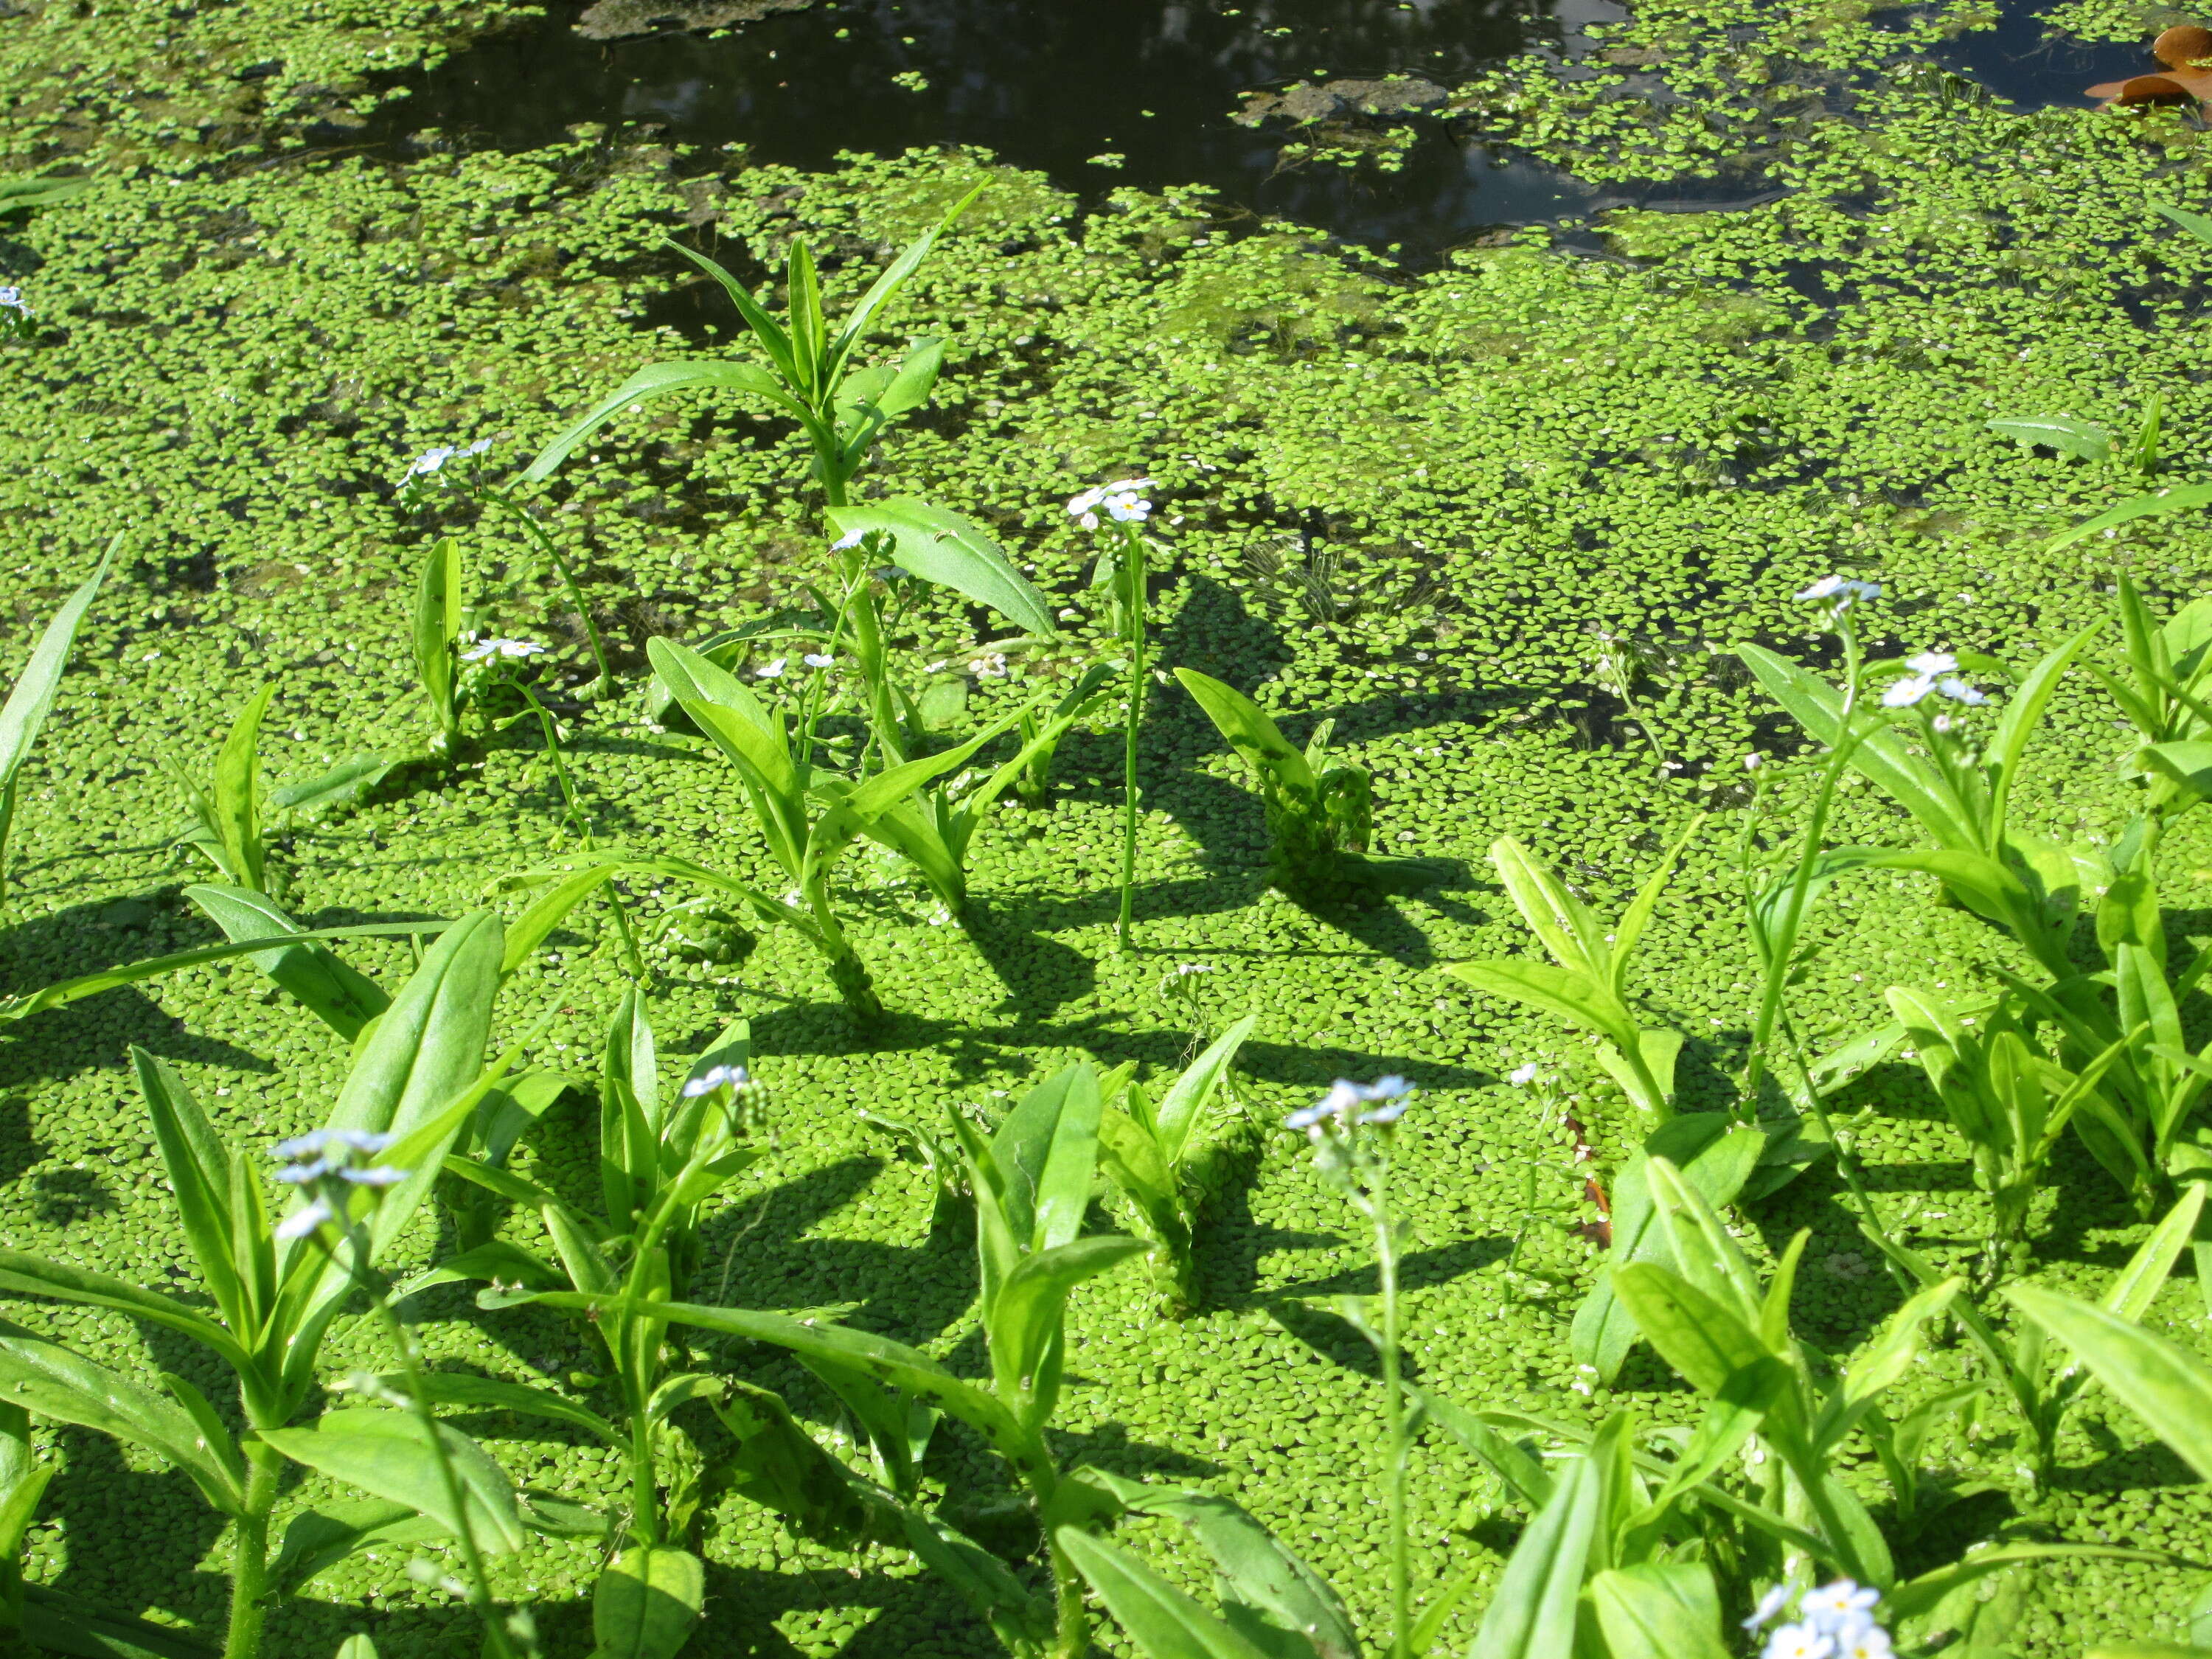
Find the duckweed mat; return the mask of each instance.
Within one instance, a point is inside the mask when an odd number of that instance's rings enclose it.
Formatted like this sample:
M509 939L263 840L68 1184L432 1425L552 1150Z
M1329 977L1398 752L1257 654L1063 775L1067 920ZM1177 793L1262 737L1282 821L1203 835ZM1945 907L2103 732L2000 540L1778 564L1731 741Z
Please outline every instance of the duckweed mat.
M1698 825L1648 940L1646 988L1686 1038L1688 1092L1711 1103L1740 1057L1752 970L1729 877L1745 756L1778 767L1785 805L1807 786L1793 732L1723 653L1750 640L1817 653L1792 592L1832 571L1887 588L1871 617L1888 644L2027 658L2107 611L2123 573L2169 604L2203 590L2212 552L2196 520L2147 520L2054 556L2048 535L2132 487L2120 464L2024 449L1983 428L1999 415L2065 414L2128 428L2162 398L2179 479L2211 469L2212 394L2196 349L2212 250L2182 238L2152 208L2210 201L2205 134L2172 112L2023 111L1913 66L1990 14L1854 4L1644 5L1598 37L1619 61L1563 77L1547 59L1518 59L1454 95L1491 140L1592 180L1727 175L1771 198L1731 212L1619 211L1565 233L1530 227L1414 272L1194 189L1112 191L1097 208L979 151L852 158L808 173L610 126L519 150L349 150L315 127L312 88L373 100L370 71L420 62L512 14L430 3L374 14L258 0L176 15L163 7L33 6L0 15L0 153L27 169L81 170L88 185L65 204L0 228L0 268L35 307L34 337L0 344L0 659L12 670L36 629L118 531L125 562L82 634L18 815L0 990L201 942L166 758L203 764L237 708L273 680L263 741L272 782L428 734L404 629L416 562L430 537L463 536L486 629L556 646L549 686L588 678L580 619L512 527L401 507L407 459L434 444L495 438L494 460L518 465L581 406L641 362L732 343L736 321L665 247L688 236L761 281L794 234L845 291L976 184L988 188L900 306L897 333L944 333L952 356L933 409L887 438L872 478L957 505L993 526L1056 602L1073 604L1090 573L1061 502L1079 488L1140 470L1158 480L1160 656L1250 690L1300 740L1320 718L1377 781L1377 843L1444 862L1448 873L1370 908L1312 913L1263 888L1264 830L1232 760L1179 690L1156 691L1145 739L1139 950L1111 948L1119 751L1101 731L1070 745L1049 811L1003 811L981 849L966 931L866 854L857 859L856 937L894 1013L866 1032L836 1006L813 959L790 939L653 965L653 1014L671 1051L691 1051L735 1013L750 1016L776 1149L714 1224L706 1289L740 1306L830 1309L971 1368L973 1264L965 1245L932 1236L927 1182L854 1110L989 1109L1072 1056L1171 1072L1194 1042L1247 1011L1238 1095L1249 1154L1208 1210L1202 1237L1207 1310L1186 1323L1158 1317L1133 1276L1077 1297L1063 1443L1070 1455L1230 1492L1376 1615L1382 1514L1371 1467L1376 1381L1329 1295L1368 1287L1350 1220L1275 1124L1340 1075L1407 1074L1420 1089L1400 1144L1416 1249L1408 1268L1415 1360L1442 1393L1591 1419L1626 1397L1661 1419L1689 1415L1684 1389L1646 1355L1593 1391L1568 1359L1565 1320L1591 1274L1590 1166L1614 1164L1631 1141L1627 1113L1585 1050L1436 972L1525 947L1484 850L1510 833L1615 906L1686 825ZM547 522L580 573L627 688L611 703L556 704L600 845L759 866L726 771L646 716L641 649L793 603L816 566L803 460L791 434L706 399L619 423L560 475ZM137 1043L179 1065L228 1130L260 1145L319 1121L346 1055L244 966L199 968L0 1033L0 1233L10 1243L161 1285L185 1275L148 1129L125 1072ZM491 882L575 848L533 727L500 732L441 785L405 778L278 840L279 896L308 925L457 915ZM967 1657L989 1636L902 1557L851 1566L732 1498L710 1547L708 1615L691 1652ZM1899 1565L1948 1559L1977 1537L2025 1535L2212 1554L2207 1497L2185 1467L2100 1395L2073 1420L2056 1495L2039 1504L2014 1467L2007 1409L1993 1394L1932 1460L1986 1494ZM179 1478L73 1430L48 1443L62 1465L30 1550L33 1578L161 1621L207 1626L222 1608L221 1553L209 1514ZM1881 1019L1895 981L1965 987L2005 963L1991 935L1908 878L1863 874L1827 912L1801 1008L1821 1038ZM1939 1261L1969 1261L1982 1233L1962 1147L1914 1068L1877 1067L1844 1099L1858 1111L1877 1203ZM2197 1577L2095 1559L2043 1569L2007 1610L2020 1654L2077 1654L2085 1641L2174 1634ZM276 1651L326 1654L365 1627L389 1656L455 1652L469 1617L395 1559L353 1564L275 1614ZM1821 1167L1749 1212L1748 1244L1814 1237L1796 1325L1812 1341L1847 1348L1893 1304ZM2015 809L2077 836L2109 833L2129 804L2108 767L2116 722L2076 673ZM584 1065L624 979L595 911L507 993L501 1029L552 1011L534 1059ZM432 1358L593 1394L563 1327L540 1310L479 1313L461 1290L423 1294ZM2093 1292L2140 1236L2122 1194L2069 1146L2034 1222L2035 1271ZM1496 1562L1515 1528L1456 1451L1431 1444L1415 1465L1419 1540L1429 1567ZM924 617L919 647L975 709L1063 675L1094 641L995 650L963 611ZM520 1419L471 1422L520 1481L580 1497L612 1486L617 1468L572 1438ZM581 1651L584 1546L542 1542L501 1566L501 1592L538 1601L554 1651ZM100 1313L10 1305L120 1363L218 1380L185 1348ZM980 1446L948 1432L933 1469L953 1502L982 1516L1004 1495ZM530 1167L556 1188L587 1181L592 1152L583 1113L549 1121ZM2161 888L2186 906L2212 878L2201 814L2166 845ZM1902 842L1909 823L1871 793L1847 787L1838 839ZM717 1356L831 1422L828 1400L766 1351ZM2147 1322L2211 1353L2203 1296L2185 1277ZM1560 1075L1581 1133L1503 1080L1534 1060ZM1928 1358L1911 1386L1932 1395L1971 1372L1956 1348ZM389 982L408 946L380 939L345 948ZM1626 653L1632 710L1594 672L1601 651ZM341 1330L332 1367L373 1352L367 1328Z

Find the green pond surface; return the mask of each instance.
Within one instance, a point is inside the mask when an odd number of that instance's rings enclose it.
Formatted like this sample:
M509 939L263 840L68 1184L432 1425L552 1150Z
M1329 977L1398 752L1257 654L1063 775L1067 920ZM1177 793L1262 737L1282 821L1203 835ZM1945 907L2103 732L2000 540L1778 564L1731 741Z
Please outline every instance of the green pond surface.
M436 534L460 536L487 629L552 646L552 692L589 678L580 623L550 572L507 524L401 506L394 483L431 446L490 436L516 467L580 408L646 360L738 344L735 319L665 246L686 236L760 281L793 235L823 253L828 283L848 297L885 258L975 184L988 187L890 319L951 343L934 406L879 451L869 487L930 495L992 526L1057 605L1082 605L1094 549L1063 507L1077 490L1143 471L1172 556L1156 593L1161 655L1249 690L1301 741L1320 718L1375 772L1378 847L1449 862L1440 884L1370 907L1310 914L1265 889L1260 806L1212 729L1179 690L1155 696L1139 860L1139 946L1112 949L1118 739L1071 744L1048 811L1003 811L978 855L963 932L872 853L851 860L856 939L893 1013L879 1030L854 1027L814 957L770 933L732 961L655 960L653 1015L671 1053L693 1053L738 1012L750 1020L775 1151L710 1227L709 1291L760 1308L847 1307L853 1322L980 1364L971 1253L931 1236L927 1176L854 1115L930 1115L1009 1095L1088 1055L1170 1073L1196 1037L1259 1013L1237 1088L1253 1154L1208 1211L1205 1311L1160 1317L1133 1271L1078 1294L1061 1447L1073 1456L1232 1493L1344 1589L1370 1623L1383 1602L1374 1376L1329 1296L1370 1287L1352 1220L1275 1124L1332 1079L1401 1072L1421 1090L1404 1121L1413 1352L1423 1383L1463 1401L1589 1419L1629 1398L1662 1420L1687 1419L1688 1392L1647 1352L1594 1393L1567 1353L1596 1255L1577 1133L1504 1080L1534 1059L1565 1078L1602 1174L1635 1126L1585 1049L1438 972L1528 947L1484 859L1507 833L1556 864L1595 904L1616 908L1664 848L1699 824L1640 958L1650 1004L1684 1033L1686 1094L1724 1100L1741 1054L1753 963L1731 885L1745 755L1763 751L1786 805L1809 785L1794 732L1723 653L1752 640L1820 654L1793 593L1832 571L1886 585L1869 623L1883 645L2023 659L2102 617L2123 573L2169 605L2203 590L2212 547L2185 516L2045 555L2040 540L2136 487L2119 463L2092 464L1990 434L1986 419L2064 413L2127 428L2161 396L2177 481L2212 477L2202 313L2212 258L2150 208L2212 205L2205 134L2183 114L2099 112L2067 94L2146 64L2141 42L2170 15L2102 0L2002 16L1979 2L1650 0L1613 21L1487 15L1422 6L1404 38L1449 52L1449 100L1401 117L1249 129L1225 123L1237 93L1419 69L1320 9L1251 18L1291 29L1178 85L1193 127L1222 128L1140 143L1124 114L1147 59L1116 46L1090 125L1026 149L906 119L813 112L805 138L466 96L471 53L569 49L527 7L240 0L0 7L0 170L81 172L88 187L65 204L0 226L0 282L21 283L40 327L0 346L0 661L12 673L60 599L119 532L119 571L81 634L11 846L0 992L209 940L165 766L206 763L240 708L275 681L263 752L273 784L367 750L417 748L428 732L404 629L416 567ZM623 694L567 704L569 758L600 842L763 866L727 769L647 718L644 643L696 636L795 599L823 545L794 435L751 410L704 400L658 404L577 455L544 491L623 672ZM126 1050L137 1044L182 1069L230 1133L263 1146L319 1121L346 1064L343 1044L243 965L217 965L0 1030L0 1239L161 1287L186 1278ZM307 925L451 915L570 849L533 726L496 733L445 782L396 787L285 832L280 896ZM979 1656L990 1638L901 1555L853 1563L730 1499L709 1548L708 1616L689 1651L738 1655ZM1984 1496L1901 1554L1908 1571L1986 1536L2039 1536L2212 1556L2212 1502L2186 1468L2101 1395L2073 1420L2051 1497L2033 1500L1994 1394L1977 1422L1944 1430L1931 1462ZM106 1606L204 1628L220 1619L222 1553L210 1511L112 1442L69 1430L30 1553L33 1577ZM1816 1042L1882 1019L1888 983L1977 988L2008 957L1917 878L1862 874L1823 912L1823 950L1797 996ZM1982 1235L1964 1149L1911 1066L1879 1067L1844 1098L1863 1130L1875 1199L1939 1261L1967 1262ZM1766 1253L1814 1231L1795 1310L1809 1340L1846 1350L1894 1304L1826 1167L1753 1206L1745 1243ZM2025 1656L2073 1656L2089 1641L2175 1634L2201 1574L2083 1559L2036 1575L2002 1639ZM354 1629L392 1656L452 1654L474 1643L466 1611L410 1583L398 1558L354 1563L278 1611L274 1651L325 1656ZM2016 805L2028 823L2077 840L2111 835L2131 809L2114 711L2079 674L2063 690ZM504 995L500 1029L553 1011L535 1059L587 1066L623 983L601 911L579 915ZM444 1286L418 1300L434 1363L589 1390L581 1348L543 1310L483 1313ZM2081 1294L2097 1292L2141 1234L2123 1194L2069 1142L2038 1210L2033 1271ZM1422 1581L1496 1566L1515 1526L1455 1450L1427 1447L1415 1466ZM746 27L859 40L844 103L945 96L882 46L894 7L823 6ZM548 1541L500 1566L501 1594L535 1598L557 1655L587 1647L595 1551ZM611 1496L617 1467L561 1433L514 1418L471 1422L520 1483ZM10 1315L123 1364L218 1382L194 1352L102 1314L13 1304ZM971 712L1066 676L1098 644L1091 623L975 676ZM2161 887L2188 933L2212 897L2202 814L2167 843ZM957 677L990 644L982 617L947 605L921 621L915 648ZM586 1114L556 1116L526 1155L556 1188L590 1182ZM1439 146L1535 184L1425 206ZM943 1436L933 1474L968 1505L1002 1489L981 1445ZM1912 827L1882 799L1847 789L1835 839L1904 844ZM2185 1275L2146 1322L2207 1353L2203 1297ZM834 1421L803 1372L759 1349L718 1357ZM1591 668L1609 638L1643 663L1635 720ZM1164 1529L1127 1534L1194 1589L1206 1577ZM349 945L347 959L388 984L407 966L403 942ZM1973 1373L1963 1350L1942 1348L1909 1389L1931 1395ZM1309 144L1287 187L1246 142ZM374 1355L372 1330L343 1327L332 1374ZM907 0L918 40L963 9ZM1394 122L1413 133L1403 173L1381 170Z

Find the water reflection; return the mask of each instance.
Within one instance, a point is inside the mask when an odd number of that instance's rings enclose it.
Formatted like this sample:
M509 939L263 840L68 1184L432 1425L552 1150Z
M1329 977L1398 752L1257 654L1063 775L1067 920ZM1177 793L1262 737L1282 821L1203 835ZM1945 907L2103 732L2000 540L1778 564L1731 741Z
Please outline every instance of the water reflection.
M720 40L678 31L605 43L582 40L573 27L581 7L556 3L543 24L483 43L422 79L392 118L407 130L432 126L506 148L552 142L576 122L656 121L683 142L744 144L757 159L814 168L830 165L841 149L884 153L946 143L981 145L1092 200L1122 183L1148 189L1197 182L1216 187L1234 205L1314 225L1418 258L1492 227L1577 211L1589 196L1571 181L1524 161L1504 167L1427 121L1400 172L1279 165L1285 128L1249 129L1231 120L1245 96L1319 78L1408 76L1450 88L1516 52L1563 52L1579 23L1621 15L1609 0L844 0L746 25Z

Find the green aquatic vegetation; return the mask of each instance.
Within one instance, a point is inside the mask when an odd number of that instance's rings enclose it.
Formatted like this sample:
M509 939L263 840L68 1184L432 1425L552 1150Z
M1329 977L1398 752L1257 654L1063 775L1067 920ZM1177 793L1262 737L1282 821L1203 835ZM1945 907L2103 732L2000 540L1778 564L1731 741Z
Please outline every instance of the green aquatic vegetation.
M847 505L849 483L885 425L927 404L944 361L943 340L918 340L898 363L854 367L855 354L883 310L926 259L938 238L981 192L970 191L940 222L910 245L878 278L832 333L811 252L802 240L792 243L786 266L787 320L780 323L721 265L682 244L672 244L722 286L767 361L767 365L709 361L653 364L640 371L570 426L544 449L520 478L525 484L545 479L584 441L623 411L649 399L678 391L723 389L762 400L799 422L814 456L814 477L831 508Z
M2058 1364L2048 1347L2041 1324L2032 1323L2008 1339L1975 1301L1963 1297L1954 1300L1948 1311L1985 1358L1992 1379L2010 1392L2024 1425L2025 1473L2039 1486L2048 1487L2057 1472L2058 1437L2068 1415L2080 1404L2091 1376L2075 1364ZM2196 1231L2205 1203L2205 1187L2194 1182L2131 1255L2095 1305L2110 1318L2140 1324ZM1912 1283L1929 1288L1942 1281L1940 1273L1921 1254L1876 1228L1863 1229L1869 1242L1905 1272ZM1910 1489L1900 1484L1900 1497Z
M1598 1038L1593 1055L1637 1108L1655 1123L1663 1121L1674 1111L1674 1070L1683 1038L1673 1029L1644 1027L1626 1000L1629 964L1695 825L1692 826L1662 860L1614 927L1608 928L1549 871L1509 836L1492 844L1491 860L1516 908L1553 958L1549 963L1523 958L1451 963L1446 971L1490 994L1518 1001Z
M409 1172L386 1188L364 1230L335 1259L307 1237L298 1218L326 1219L326 1200L299 1204L275 1225L249 1152L217 1133L174 1068L142 1050L133 1055L137 1083L211 1313L175 1297L106 1274L14 1250L0 1252L0 1287L13 1294L116 1310L194 1341L234 1374L246 1435L234 1434L198 1388L176 1372L163 1372L158 1389L15 1325L0 1334L0 1368L16 1402L41 1418L115 1436L182 1472L232 1528L231 1601L224 1659L251 1659L261 1650L263 1625L274 1585L269 1530L287 1455L270 1439L292 1424L321 1382L318 1357L331 1322L356 1289L356 1273L374 1268L428 1192L438 1161L514 1056L482 1071L503 939L497 917L481 912L441 933L360 1050L331 1109L325 1133L341 1141L363 1135L390 1149L392 1167ZM353 1434L352 1423L331 1430L332 1446Z
M655 1305L689 1296L702 1263L700 1224L714 1194L763 1155L747 1139L751 1125L749 1029L741 1022L726 1029L690 1067L672 1095L665 1093L655 1041L641 997L633 990L617 1006L608 1029L599 1090L600 1212L586 1214L493 1157L447 1156L448 1171L538 1215L553 1247L550 1260L501 1238L487 1239L410 1282L409 1291L449 1280L490 1280L479 1304L494 1309L536 1301L550 1290L603 1299L582 1327L622 1402L615 1417L605 1417L550 1390L450 1371L425 1377L428 1397L441 1404L514 1411L587 1431L626 1461L628 1502L609 1533L616 1563L594 1591L594 1626L641 1627L656 1595L672 1597L690 1617L659 1614L660 1630L642 1651L673 1655L699 1615L702 1583L696 1540L705 1494L696 1470L700 1455L676 1415L688 1405L719 1406L730 1388L726 1379L684 1367L685 1355L669 1340Z
M1240 1048L1257 1027L1259 1016L1251 1013L1235 1022L1168 1085L1156 1104L1147 1086L1132 1078L1110 1092L1099 1131L1102 1169L1128 1198L1144 1233L1152 1242L1154 1270L1172 1314L1188 1315L1201 1306L1195 1224L1207 1184L1205 1165L1219 1150L1219 1132L1207 1133L1214 1097L1223 1091Z
M1840 1477L1844 1443L1856 1429L1894 1456L1910 1419L1885 1417L1880 1397L1907 1374L1928 1334L1966 1286L1956 1276L1917 1292L1885 1322L1847 1365L1832 1371L1790 1334L1790 1293L1808 1234L1801 1233L1784 1255L1771 1283L1764 1287L1716 1210L1662 1158L1647 1166L1655 1216L1674 1266L1644 1259L1616 1267L1610 1274L1613 1292L1662 1357L1709 1401L1729 1401L1748 1412L1763 1445L1774 1454L1754 1465L1748 1498L1730 1511L1772 1545L1808 1551L1826 1566L1887 1589L1896 1579L1891 1548L1863 1500Z
M7 843L17 808L19 778L53 703L76 632L100 589L121 541L119 535L108 547L93 575L82 584L49 622L0 709L0 897L5 895Z
M370 1266L382 1198L414 1173L405 1167L374 1161L395 1146L392 1133L326 1130L280 1144L276 1155L289 1161L276 1178L295 1187L297 1204L273 1231L277 1243L307 1242L365 1295L399 1358L398 1388L362 1375L349 1380L349 1388L379 1401L380 1406L326 1413L310 1428L258 1428L258 1438L283 1454L451 1533L468 1577L443 1577L440 1586L465 1601L483 1627L485 1659L540 1659L534 1616L526 1606L503 1618L497 1611L485 1567L487 1548L511 1553L522 1547L525 1528L506 1473L476 1444L438 1421L418 1346L397 1311L389 1285ZM409 1152L435 1151L434 1143L410 1136Z
M229 884L255 892L264 890L267 878L259 745L260 726L277 687L266 684L247 703L228 731L207 777L198 777L179 757L169 757L170 769L185 799L189 818L177 839L202 854Z
M791 899L777 899L739 882L721 883L766 919L796 928L823 955L834 986L854 1013L871 1019L881 1012L881 1004L836 911L831 883L837 860L856 839L869 833L931 780L957 769L1014 720L1012 714L959 747L905 762L855 782L834 774L821 775L816 757L816 726L823 709L819 690L811 690L794 735L781 711L763 704L736 678L689 648L656 638L648 648L655 671L688 715L736 769L748 807L774 860L794 885Z
M866 1426L885 1469L912 1467L912 1402L925 1402L975 1429L1015 1473L1051 1560L1052 1596L1042 1601L1002 1565L941 1521L919 1510L893 1490L875 1492L870 1501L895 1513L908 1544L922 1562L958 1589L1016 1658L1080 1659L1091 1639L1081 1578L1066 1547L1063 1530L1111 1511L1112 1498L1084 1472L1063 1468L1052 1451L1047 1431L1060 1398L1066 1361L1066 1304L1073 1289L1146 1249L1140 1239L1082 1233L1097 1170L1102 1107L1097 1075L1088 1065L1072 1066L1029 1091L988 1138L957 1111L951 1115L975 1205L980 1289L979 1317L991 1373L987 1384L967 1382L909 1346L826 1319L671 1302L655 1306L656 1317L787 1348L826 1380ZM574 1297L574 1304L605 1308L607 1299Z
M1127 478L1085 490L1069 501L1068 512L1084 528L1096 532L1109 525L1110 547L1100 555L1091 582L1092 588L1105 588L1110 594L1115 636L1127 655L1127 675L1123 726L1123 826L1116 931L1117 947L1126 951L1131 945L1139 802L1139 744L1146 684L1146 618L1150 602L1146 526L1152 505L1139 492L1153 487L1149 478Z
M1992 1200L1984 1288L1996 1281L2008 1252L2025 1234L2030 1206L2043 1188L2049 1160L2075 1109L2092 1097L2101 1077L2148 1029L2118 1037L2077 1074L2048 1057L2029 1039L2007 1001L1967 1012L1953 1006L1931 993L1893 985L1883 994L1952 1122L1971 1151L1977 1183Z
M1334 898L1358 883L1364 868L1358 861L1371 833L1373 810L1371 781L1362 768L1328 757L1333 722L1318 724L1304 753L1291 745L1268 716L1248 697L1209 676L1180 666L1175 675L1253 773L1260 787L1270 837L1270 877L1285 893L1310 901Z
M416 673L435 729L430 749L434 757L449 761L459 757L463 743L463 680L461 659L469 623L465 564L458 542L447 536L433 544L425 555L416 585L411 617L410 641Z

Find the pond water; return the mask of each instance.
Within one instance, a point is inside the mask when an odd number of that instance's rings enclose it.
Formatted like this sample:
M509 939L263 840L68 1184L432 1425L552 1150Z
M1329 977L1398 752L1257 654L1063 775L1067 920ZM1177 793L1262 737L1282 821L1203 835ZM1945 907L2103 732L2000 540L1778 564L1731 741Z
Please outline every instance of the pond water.
M518 149L556 142L576 123L657 123L680 143L744 145L757 160L817 170L843 149L892 155L915 146L979 145L1095 203L1115 186L1211 185L1231 208L1317 226L1419 265L1497 227L1575 220L1621 204L1696 210L1763 200L1757 181L1595 188L1534 160L1460 140L1441 122L1414 120L1415 140L1397 171L1317 161L1283 167L1282 146L1297 134L1281 118L1251 126L1231 118L1249 100L1297 86L1399 76L1442 91L1515 54L1534 51L1571 64L1588 46L1582 28L1625 15L1613 0L827 0L714 33L665 27L628 39L593 40L579 32L582 0L553 0L542 22L487 40L407 83L410 95L387 108L385 137L433 127L456 141ZM2080 104L2084 86L2148 66L2143 47L2048 42L2030 5L2010 3L1998 28L1954 42L1938 60L2021 105ZM653 0L615 0L649 17Z

